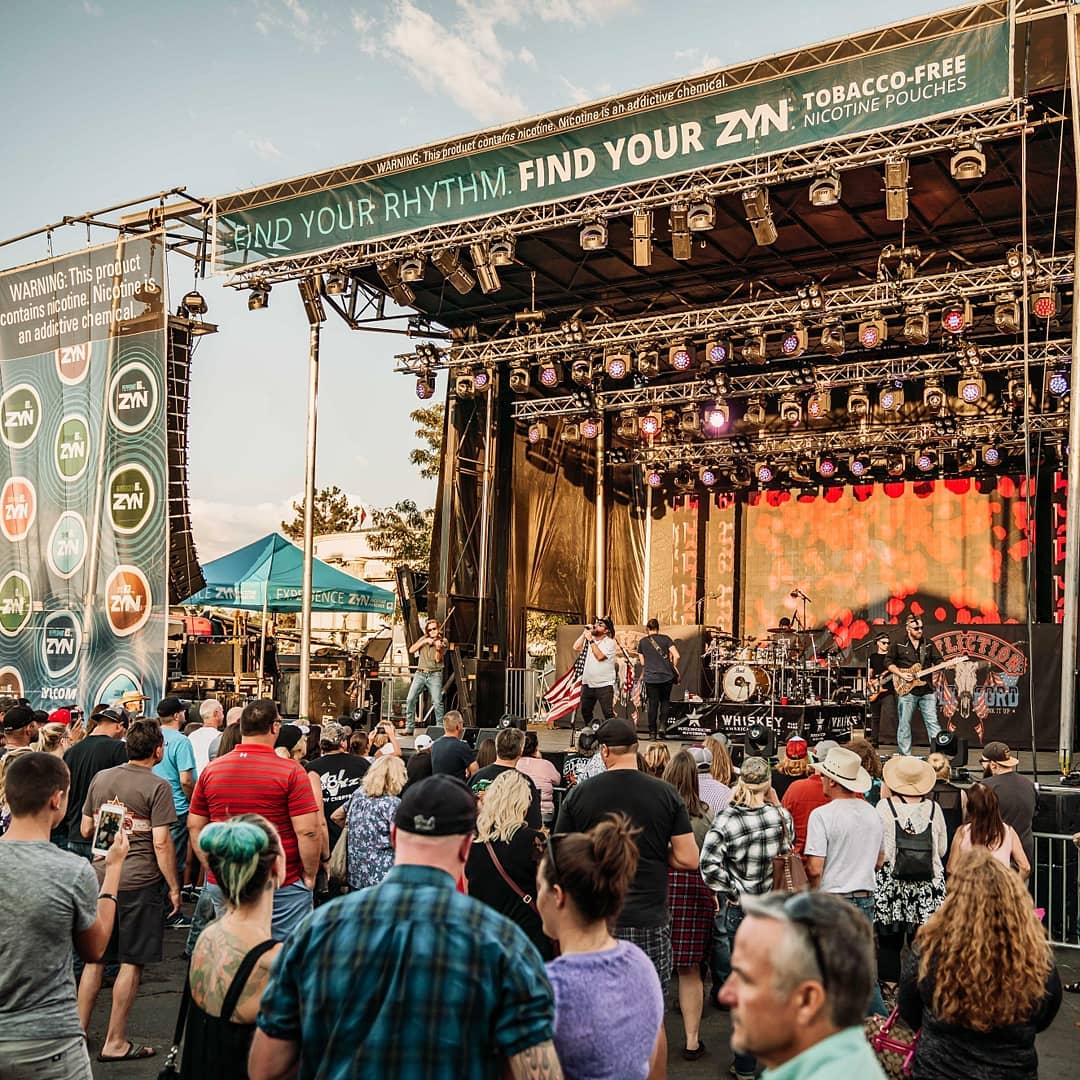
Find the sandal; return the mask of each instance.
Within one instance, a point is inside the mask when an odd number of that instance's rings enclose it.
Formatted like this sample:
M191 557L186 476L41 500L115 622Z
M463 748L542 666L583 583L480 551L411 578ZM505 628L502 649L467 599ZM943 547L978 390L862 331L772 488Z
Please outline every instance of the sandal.
M144 1045L140 1046L130 1042L124 1055L114 1056L106 1056L103 1052L97 1056L97 1060L102 1063L118 1062L147 1059L156 1055L153 1047Z
M1069 982L1063 985L1063 990L1070 993L1080 993L1080 981Z

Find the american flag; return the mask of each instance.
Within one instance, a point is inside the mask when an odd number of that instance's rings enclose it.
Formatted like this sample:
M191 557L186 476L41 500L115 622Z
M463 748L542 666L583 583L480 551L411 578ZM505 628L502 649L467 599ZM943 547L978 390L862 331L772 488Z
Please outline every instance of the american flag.
M558 720L574 712L580 704L583 672L586 660L586 650L584 647L576 658L574 664L553 685L544 697L544 701L550 708L546 719L548 724L553 724Z

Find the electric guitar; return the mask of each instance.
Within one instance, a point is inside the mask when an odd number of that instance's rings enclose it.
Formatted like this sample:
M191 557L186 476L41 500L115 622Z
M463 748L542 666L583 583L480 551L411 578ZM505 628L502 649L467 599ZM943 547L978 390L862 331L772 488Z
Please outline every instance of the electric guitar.
M897 695L907 694L917 687L928 685L924 677L944 669L955 666L970 659L965 654L950 659L940 664L924 669L918 664L904 670L898 675L888 672L884 673L880 679L869 679L869 688L868 701L873 702L882 694L890 683L894 684Z

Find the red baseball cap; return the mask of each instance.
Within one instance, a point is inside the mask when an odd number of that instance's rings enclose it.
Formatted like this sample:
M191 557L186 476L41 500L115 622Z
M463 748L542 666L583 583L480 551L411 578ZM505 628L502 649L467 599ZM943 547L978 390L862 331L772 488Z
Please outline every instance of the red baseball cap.
M66 726L71 724L71 713L69 708L63 707L55 710L49 714L48 722L53 723L59 723Z
M806 758L808 754L808 745L806 740L800 736L794 736L787 741L785 748L785 755L788 760L797 760Z

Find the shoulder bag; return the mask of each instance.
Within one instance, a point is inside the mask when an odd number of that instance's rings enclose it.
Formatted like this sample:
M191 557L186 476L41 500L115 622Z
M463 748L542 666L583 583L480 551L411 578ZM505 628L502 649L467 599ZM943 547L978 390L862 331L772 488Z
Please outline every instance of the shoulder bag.
M347 885L348 881L347 866L347 852L348 826L346 822L332 851L328 866L328 872L330 884L340 886Z
M900 822L895 809L894 801L890 798L888 804L894 819L895 853L892 870L892 877L901 881L924 882L933 880L933 826L935 802L930 801L931 810L929 822L925 829L917 832L910 826L905 826Z
M783 827L787 850L773 857L772 862L772 891L787 894L809 891L809 884L802 859L793 849L793 842L788 832L786 822Z
M191 997L190 986L190 974L185 979L172 1045L161 1069L158 1074L158 1080L179 1080L179 1074L178 1064L182 1040L184 1035Z
M522 903L539 916L539 912L534 897L521 889L507 873L495 853L492 840L483 845L499 875L506 884Z
M911 1075L919 1034L913 1033L900 1021L898 1008L894 1008L888 1018L875 1015L866 1018L864 1025L867 1037L886 1076L893 1080L900 1080Z

